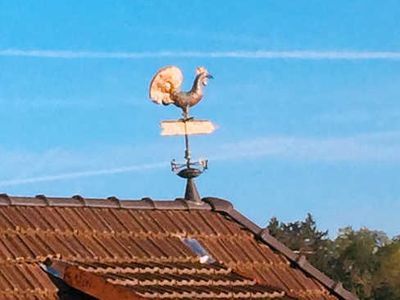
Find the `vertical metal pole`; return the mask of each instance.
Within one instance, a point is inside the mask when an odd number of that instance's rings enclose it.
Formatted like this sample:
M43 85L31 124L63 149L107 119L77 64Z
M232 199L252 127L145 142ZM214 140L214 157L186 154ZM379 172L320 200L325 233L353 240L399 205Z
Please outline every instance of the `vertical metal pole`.
M190 168L190 154L189 141L189 137L187 131L187 122L189 118L189 114L188 116L189 111L189 107L187 105L186 109L183 110L183 119L185 131L185 137L184 135L185 141L185 154L186 164L187 168Z
M198 204L202 203L193 178L195 177L194 175L189 172L185 178L187 178L187 181L185 190L185 194L184 198L189 201L193 201ZM187 127L187 123L190 119L189 114L189 106L186 106L183 110L183 118L185 133L185 151L186 167L187 169L191 169L190 151L189 144L189 137Z

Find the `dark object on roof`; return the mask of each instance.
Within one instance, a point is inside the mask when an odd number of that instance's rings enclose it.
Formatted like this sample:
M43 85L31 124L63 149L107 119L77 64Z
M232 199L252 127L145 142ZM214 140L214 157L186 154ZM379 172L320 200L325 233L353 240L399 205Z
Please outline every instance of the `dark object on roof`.
M298 256L234 209L229 202L214 198L206 198L199 204L184 200L166 201L153 201L147 198L139 201L120 201L114 197L106 199L87 199L77 196L70 198L47 198L43 195L33 198L0 196L0 299L60 299L59 287L50 278L56 276L75 289L99 299L115 299L122 297L126 299L204 299L208 298L273 299L291 299L316 300L353 299L357 298L310 265L302 256ZM195 248L195 252L183 242L187 237ZM212 259L202 260L203 255L209 255Z
M57 293L56 297L60 300L96 300L96 298L86 294L72 287L67 284L61 279L51 274L47 274L57 289Z

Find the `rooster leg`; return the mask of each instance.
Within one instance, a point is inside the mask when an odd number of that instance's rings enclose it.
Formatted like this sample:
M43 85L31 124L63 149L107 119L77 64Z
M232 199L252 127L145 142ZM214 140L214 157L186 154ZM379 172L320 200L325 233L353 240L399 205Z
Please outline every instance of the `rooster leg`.
M188 106L184 106L182 109L183 113L182 111L183 120L188 120L189 118L189 106L187 105Z

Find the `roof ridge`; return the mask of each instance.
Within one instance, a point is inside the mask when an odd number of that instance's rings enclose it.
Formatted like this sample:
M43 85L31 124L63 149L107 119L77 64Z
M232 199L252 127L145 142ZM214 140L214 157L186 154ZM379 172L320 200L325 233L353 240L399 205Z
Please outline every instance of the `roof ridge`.
M112 196L105 198L85 198L80 195L75 195L71 197L48 197L41 194L34 197L20 196L10 196L4 193L0 195L0 206L32 206L43 207L47 206L54 207L84 207L107 208L139 209L142 210L211 210L211 206L207 202L195 203L185 200L182 198L177 198L174 200L154 200L148 197L143 198L139 200L122 200L114 196Z
M231 202L220 198L212 197L208 197L201 199L210 205L213 211L219 212L227 215L253 233L255 237L263 242L283 255L303 271L314 278L332 292L346 300L360 300L357 296L345 289L340 281L336 282L332 279L316 268L309 262L304 255L300 255L295 253L290 249L271 235L270 234L267 228L261 228L249 219L236 210L234 208Z

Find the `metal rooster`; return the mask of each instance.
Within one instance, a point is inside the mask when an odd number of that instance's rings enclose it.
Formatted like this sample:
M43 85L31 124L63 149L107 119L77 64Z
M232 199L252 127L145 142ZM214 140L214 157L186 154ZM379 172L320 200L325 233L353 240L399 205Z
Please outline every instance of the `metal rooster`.
M188 112L189 108L197 104L203 98L203 86L207 85L208 80L213 78L204 67L200 67L196 68L196 75L191 90L186 92L180 90L183 79L182 71L178 67L172 66L168 66L159 70L154 76L150 84L149 93L149 97L154 103L166 105L173 104L182 109L184 118L188 118Z

